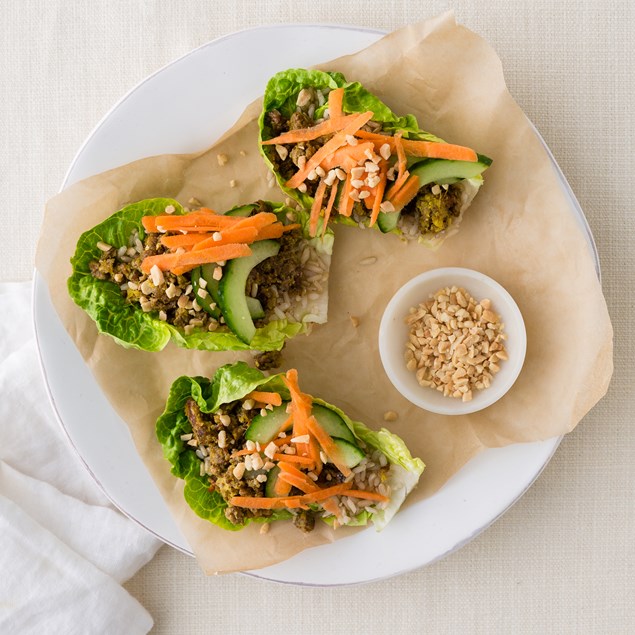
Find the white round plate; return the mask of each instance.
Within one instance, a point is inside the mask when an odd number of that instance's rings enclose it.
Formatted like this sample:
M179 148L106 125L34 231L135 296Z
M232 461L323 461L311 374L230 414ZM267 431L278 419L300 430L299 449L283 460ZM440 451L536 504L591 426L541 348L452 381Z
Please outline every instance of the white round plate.
M304 25L283 25L243 31L208 43L155 73L132 90L101 121L77 153L62 185L63 189L84 178L140 158L163 153L187 153L205 149L233 124L246 106L261 94L271 74L293 66L308 66L360 50L381 38L382 32L349 27ZM338 585L358 583L389 577L429 564L461 547L491 524L525 492L551 458L561 439L555 438L543 442L517 445L483 452L456 474L437 494L402 511L383 532L362 531L352 537L306 551L282 563L249 574L281 582L312 585ZM42 368L54 409L72 445L105 494L121 511L168 544L191 555L190 547L175 525L155 485L136 452L125 422L114 412L58 319L42 277L35 271L33 295L34 319ZM571 202L571 210L585 232L599 272L597 253L584 215L554 160L553 165ZM90 412L90 426L86 425L86 412Z

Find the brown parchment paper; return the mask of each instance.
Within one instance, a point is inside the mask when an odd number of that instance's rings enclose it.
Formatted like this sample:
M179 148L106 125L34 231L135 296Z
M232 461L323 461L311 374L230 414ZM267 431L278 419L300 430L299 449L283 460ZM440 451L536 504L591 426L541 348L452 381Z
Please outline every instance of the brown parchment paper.
M527 119L507 91L498 57L486 42L445 15L391 33L360 53L320 65L361 82L400 114L414 113L422 127L452 142L470 146L495 159L485 176L485 184L466 214L461 229L435 253L390 235L338 226L331 272L329 323L289 342L284 355L285 367L298 367L303 389L333 403L375 429L383 425L383 412L394 409L400 418L389 427L405 439L410 449L428 465L408 505L431 495L483 448L544 439L569 432L606 391L612 371L612 330L590 249L545 151ZM127 422L137 449L206 573L215 573L258 568L283 560L305 548L346 536L355 530L332 530L324 525L306 537L287 523L277 523L266 536L255 527L228 533L198 518L182 499L182 482L171 476L154 433L154 424L163 407L171 382L181 374L210 376L222 363L251 358L249 353L214 353L182 350L171 344L159 354L122 349L107 336L98 336L94 324L67 296L66 281L71 272L69 261L79 235L127 203L150 197L173 196L185 205L191 196L218 210L260 198L283 200L281 192L268 186L266 170L258 154L256 120L260 104L250 105L238 123L212 148L201 154L148 158L93 177L70 187L48 202L36 261L61 319L116 411ZM377 336L382 311L393 293L411 277L429 268L457 265L477 269L499 281L516 299L527 325L528 347L523 372L509 393L494 406L473 415L450 418L421 411L402 398L386 378L378 355ZM217 153L226 153L231 160L223 168L217 164ZM360 264L368 255L377 257L375 265ZM351 314L361 319L357 329L350 320ZM227 187L231 178L239 181L236 189Z

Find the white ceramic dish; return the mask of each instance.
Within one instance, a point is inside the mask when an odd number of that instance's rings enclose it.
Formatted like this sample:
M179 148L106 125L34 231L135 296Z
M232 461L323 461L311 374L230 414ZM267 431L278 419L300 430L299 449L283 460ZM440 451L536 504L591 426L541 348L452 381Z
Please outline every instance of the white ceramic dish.
M379 350L382 363L389 379L405 398L421 408L435 413L447 415L463 415L481 410L493 404L509 390L517 378L522 368L526 351L526 334L523 317L513 298L501 285L491 278L477 271L455 267L429 270L416 276L400 288L389 302L384 312L379 329ZM491 386L485 390L473 392L473 399L467 402L447 397L437 390L419 385L414 372L407 370L404 358L409 329L405 322L409 309L427 300L439 290L454 285L464 288L478 301L487 298L492 302L492 310L500 316L507 336L506 347L509 359L500 364L500 372L495 376Z
M70 167L62 189L88 176L152 154L201 150L214 142L236 119L247 104L260 95L270 74L293 65L304 66L358 51L379 39L383 33L351 27L286 25L244 31L216 40L186 55L143 81L112 108L83 144ZM364 582L392 576L432 563L465 544L491 524L526 491L550 459L560 440L556 438L541 442L484 451L458 473L434 496L402 511L382 534L364 530L351 538L309 550L285 562L249 574L285 583L331 586ZM51 303L46 284L36 270L33 291L34 320L42 367L52 404L62 426L77 453L104 492L121 511L167 543L187 554L192 552L171 517L157 489L136 452L125 423L114 412L65 331ZM554 161L553 166L582 230L586 233L595 262L599 263L591 235L580 207ZM165 95L179 95L179 100L165 99ZM90 425L86 425L86 412L91 412Z

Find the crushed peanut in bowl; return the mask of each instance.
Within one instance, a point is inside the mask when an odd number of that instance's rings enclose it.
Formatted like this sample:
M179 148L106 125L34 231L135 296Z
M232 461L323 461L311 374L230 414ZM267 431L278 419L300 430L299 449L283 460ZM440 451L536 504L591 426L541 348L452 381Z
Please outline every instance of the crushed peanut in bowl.
M487 408L503 397L516 381L523 367L527 346L527 338L523 316L511 295L503 286L483 273L469 269L452 267L429 270L416 276L404 284L388 302L380 323L378 345L382 365L393 386L410 402L430 412L445 415L465 415Z
M419 385L436 389L446 397L457 398L465 402L472 401L474 390L482 390L490 386L495 374L500 371L500 362L508 359L505 345L506 335L499 315L493 311L490 299L475 300L467 290L461 287L453 286L440 289L426 300L410 308L406 321L409 331L404 357L407 369L415 373Z

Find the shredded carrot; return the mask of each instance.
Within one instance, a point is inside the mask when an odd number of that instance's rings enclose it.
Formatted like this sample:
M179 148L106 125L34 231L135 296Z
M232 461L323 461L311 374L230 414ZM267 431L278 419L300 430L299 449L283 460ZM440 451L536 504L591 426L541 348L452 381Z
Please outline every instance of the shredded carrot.
M300 224L283 225L280 223L274 223L258 230L258 234L255 240L275 239L280 238L284 233L302 228Z
M276 406L280 406L282 403L282 398L280 394L273 392L251 391L245 398L250 398L259 403L261 403Z
M386 496L379 494L379 493L362 490L354 490L350 489L344 495L361 499L373 500L383 502L388 502L390 499Z
M345 117L341 116L334 117L332 116L328 119L311 127L291 130L280 135L262 142L262 145L279 145L303 142L313 140L323 136L335 133L343 128L354 119L356 115L350 115Z
M297 370L291 368L286 374L283 380L290 392L291 399L290 410L293 424L292 433L292 438L308 434L307 420L310 415L312 400L300 391L297 375ZM295 443L296 451L299 456L309 456L309 444L305 443Z
M352 488L352 483L341 483L334 486L322 489L319 489L314 492L308 493L302 497L303 502L315 502L322 501L337 495L348 495L348 491Z
M153 217L156 221L157 228L162 228L167 231L177 231L183 229L188 230L192 227L208 226L213 227L224 228L236 225L243 219L239 217L232 217L208 213L202 213L198 211L182 215L166 215Z
M391 200L403 186L406 182L410 176L410 172L406 169L403 174L397 179L395 181L386 194L386 199Z
M351 474L351 470L343 462L338 448L333 441L332 437L324 430L313 416L307 418L307 426L310 434L316 437L318 442L326 454L331 460L342 474L346 477Z
M309 230L310 237L315 237L317 233L317 226L324 197L326 188L326 184L323 179L319 184L316 191L313 204L311 208Z
M276 222L277 218L274 213L266 212L261 212L252 216L246 217L237 217L238 221L235 226L235 229L246 227L252 227L259 230L264 227L272 224Z
M425 158L434 158L475 162L478 158L476 152L470 148L463 146L441 142L422 141L418 140L403 139L402 142L405 153L411 156ZM355 136L365 140L373 141L380 146L386 143L390 145L392 153L396 151L394 137L362 130L358 130L355 134Z
M339 181L336 181L331 187L331 192L328 201L327 206L325 210L323 218L322 237L324 237L327 227L327 226L338 190L338 185Z
M259 453L259 451L254 449L254 450L243 449L241 450L237 450L232 453L232 457L236 457Z
M316 151L306 163L303 169L300 170L286 182L286 186L290 188L296 188L306 179L310 172L316 168L327 157L340 147L346 143L346 137L355 133L373 117L372 110L355 116L345 126L342 130L338 132L318 150Z
M343 189L341 194L338 209L338 213L342 216L347 217L351 215L353 205L353 201L350 197L350 193L352 189L352 177L350 171L346 176Z
M348 172L359 164L367 159L366 151L375 149L373 142L362 142L354 146L346 145L339 148L321 162L320 166L326 171L339 167Z
M406 205L415 197L420 187L419 177L415 175L411 175L404 185L399 190L395 195L391 194L390 201L394 206L396 211L400 211Z
M207 239L207 238L204 234L192 233L187 234L167 235L162 235L160 239L161 244L170 249L175 249L181 247L185 248L193 246Z
M342 523L342 511L340 507L335 499L331 497L321 502L321 505L325 511L329 512L334 515L338 522Z
M291 490L292 486L291 484L276 478L276 480L273 487L273 491L276 496L288 497Z
M250 244L258 239L258 229L249 227L232 228L216 232L212 235L194 245L193 251L198 251L203 249L235 243L239 243ZM220 234L216 239L213 235Z
M382 161L379 174L380 181L375 188L373 203L370 219L369 226L373 226L377 220L380 210L380 206L383 198L387 180L387 163Z
M162 254L151 256L144 258L141 264L141 268L144 273L149 273L154 265L158 266L161 271L165 271L190 266L222 261L247 256L251 254L251 249L246 244L230 244L222 246L209 248L194 252L192 251L180 254L174 253Z
M328 96L328 105L329 115L331 119L338 119L343 117L343 106L344 88L342 87L331 90Z
M291 455L279 453L275 453L273 456L273 460L280 461L287 461L291 463L297 463L303 465L309 466L313 466L314 462L312 458L295 455Z
M311 493L320 489L315 485L312 480L302 473L298 471L301 476L285 471L281 471L278 475L277 479L288 483L295 487L304 493Z
M278 509L291 508L296 502L303 505L302 496L286 497L259 497L233 496L229 502L231 506L253 509Z
M398 159L397 160L398 174L396 180L399 181L406 169L407 162L402 137L401 131L398 131L394 136L394 143L397 154Z

